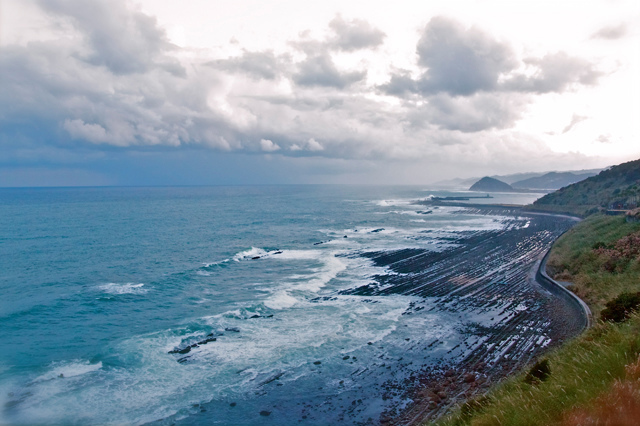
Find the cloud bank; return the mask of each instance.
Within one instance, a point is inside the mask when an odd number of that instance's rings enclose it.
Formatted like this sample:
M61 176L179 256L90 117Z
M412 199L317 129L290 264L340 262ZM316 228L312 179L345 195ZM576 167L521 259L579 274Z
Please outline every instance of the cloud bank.
M509 43L476 26L467 27L454 19L436 15L422 28L417 41L412 69L389 68L386 81L377 81L370 76L367 60L349 61L354 54L374 58L383 54L387 34L367 21L336 16L326 24L326 35L315 39L305 34L289 42L289 51L240 49L237 54L225 57L196 56L173 44L155 18L120 1L42 0L36 3L58 37L4 46L0 51L0 66L4 73L0 83L0 138L5 166L32 166L43 159L76 163L91 155L107 155L115 151L173 153L184 148L251 155L265 154L297 158L316 157L333 160L400 161L422 159L454 162L475 162L479 155L497 161L517 158L523 148L510 132L536 97L551 93L563 93L598 85L603 74L595 62L560 51L522 58ZM624 35L622 28L608 28L596 33L597 37L611 39ZM585 118L576 115L564 133ZM542 144L537 144L541 157L550 151ZM56 151L57 160L45 154Z

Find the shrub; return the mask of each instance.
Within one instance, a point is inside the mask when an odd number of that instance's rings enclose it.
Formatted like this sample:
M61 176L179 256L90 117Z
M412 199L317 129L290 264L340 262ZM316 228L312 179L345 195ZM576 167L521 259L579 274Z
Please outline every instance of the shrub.
M540 382L544 381L550 376L551 372L550 365L548 359L543 359L535 363L525 377L524 381L529 384L536 384Z
M621 322L627 319L629 315L640 307L640 292L635 293L623 293L605 304L606 308L601 311L601 319L604 321L611 321L617 323Z

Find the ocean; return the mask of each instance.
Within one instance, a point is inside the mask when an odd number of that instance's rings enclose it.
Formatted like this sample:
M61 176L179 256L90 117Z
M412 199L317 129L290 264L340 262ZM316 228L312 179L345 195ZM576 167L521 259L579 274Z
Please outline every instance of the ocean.
M496 325L505 307L496 303L460 310L439 296L385 290L385 281L412 275L378 259L380 253L414 253L444 256L461 245L461 236L525 231L532 219L441 206L428 207L414 203L430 196L462 195L415 186L402 187L291 185L285 186L0 189L0 424L177 424L210 425L377 424L383 412L399 412L413 400L407 391L424 371L454 366L457 347L468 337L468 324ZM526 204L541 194L498 194L484 202ZM541 253L564 228L550 232L535 253ZM545 330L539 330L534 340L540 348L548 344ZM504 317L529 308L523 298ZM476 333L473 341L482 346L484 338Z

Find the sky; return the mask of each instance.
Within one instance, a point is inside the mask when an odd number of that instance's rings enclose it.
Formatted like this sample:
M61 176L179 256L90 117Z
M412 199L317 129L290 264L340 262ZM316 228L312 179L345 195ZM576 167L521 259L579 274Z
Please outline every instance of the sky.
M314 183L367 184L425 184L458 177L600 168L640 158L640 3L636 1L408 1L186 0L0 0L0 186L201 185Z

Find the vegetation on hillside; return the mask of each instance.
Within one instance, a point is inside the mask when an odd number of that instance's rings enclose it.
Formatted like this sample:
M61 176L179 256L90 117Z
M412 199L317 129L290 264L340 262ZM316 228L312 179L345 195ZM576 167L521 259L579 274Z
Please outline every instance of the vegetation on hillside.
M467 402L455 412L439 421L440 425L546 425L633 424L628 421L640 418L640 313L634 305L635 296L640 290L640 261L636 239L640 234L640 223L627 223L623 217L594 215L580 223L560 238L554 246L548 262L550 271L555 278L574 282L572 289L586 300L594 314L595 325L582 335L550 353L530 369L506 381L487 394ZM602 320L601 313L607 308L621 305L626 312L620 322ZM619 296L625 293L632 296Z
M491 192L509 192L514 190L510 185L497 179L489 177L484 177L472 185L469 189L470 191Z
M536 189L544 189L542 190L558 189L583 180L596 174L597 173L588 173L578 174L570 172L550 172L540 176L521 180L511 184L513 188Z
M639 252L640 223L627 223L623 217L596 215L590 217L570 230L555 243L547 264L547 270L553 278L559 281L568 281L572 283L570 289L585 301L590 307L596 318L606 303L625 291L634 291L634 285L638 287L636 291L640 291L640 264L638 260Z
M544 210L569 213L585 216L610 209L628 209L637 208L640 204L640 159L615 166L601 172L597 175L560 189L555 192L546 195L534 202L531 208L535 210Z

